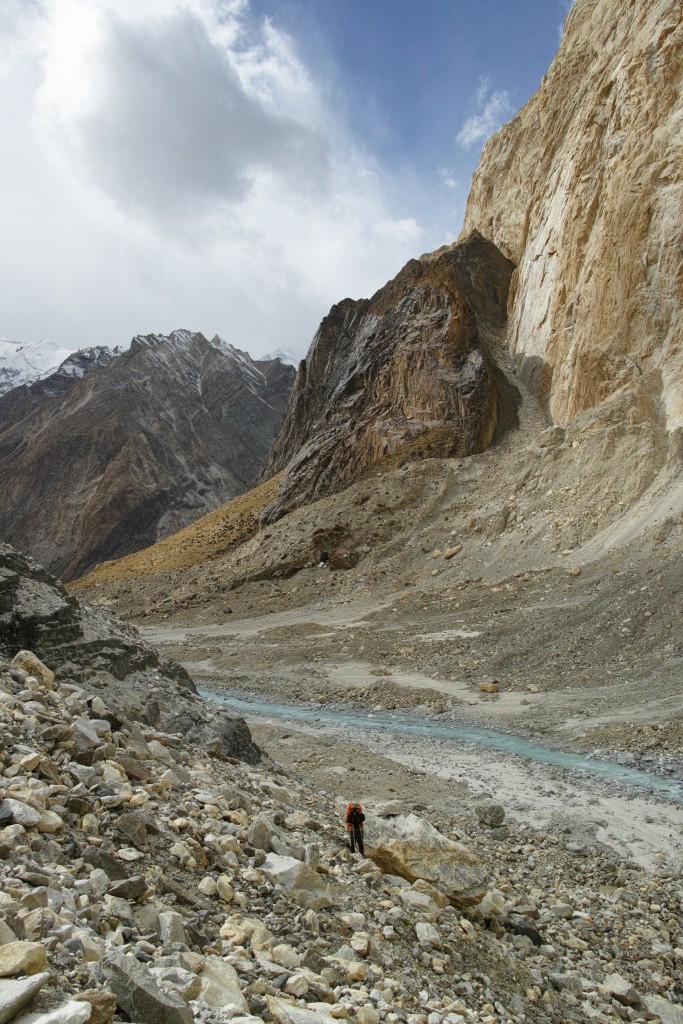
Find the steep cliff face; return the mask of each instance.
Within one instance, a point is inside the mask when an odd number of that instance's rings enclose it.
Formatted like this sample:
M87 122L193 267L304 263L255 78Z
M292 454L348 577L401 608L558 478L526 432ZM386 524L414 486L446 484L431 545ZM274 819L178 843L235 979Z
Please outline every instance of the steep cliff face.
M121 556L170 534L203 513L247 489L255 479L283 413L295 372L279 361L255 362L217 337L212 342L200 335L180 330L169 336L137 336L128 351L111 358L86 358L78 373L61 372L26 388L15 389L0 399L0 472L4 483L0 496L0 536L66 578L74 577L103 559Z
M430 455L465 455L484 450L497 432L515 420L516 393L494 361L494 351L505 320L507 295L513 266L494 246L475 233L462 244L445 252L409 262L398 275L369 300L346 300L334 306L320 326L305 360L301 362L283 424L263 471L263 478L286 467L278 497L263 516L269 522L295 507L348 485L378 462Z
M509 340L521 371L535 387L556 422L565 422L627 385L658 394L657 409L670 431L683 426L683 247L680 240L683 221L683 8L678 0L577 0L568 18L560 50L541 87L520 113L488 142L473 181L462 238L475 229L491 240L516 264L510 295Z

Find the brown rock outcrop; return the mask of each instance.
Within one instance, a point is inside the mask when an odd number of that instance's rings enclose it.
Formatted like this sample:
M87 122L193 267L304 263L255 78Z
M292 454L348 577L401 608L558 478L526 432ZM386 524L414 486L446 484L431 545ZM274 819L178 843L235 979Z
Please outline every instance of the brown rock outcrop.
M199 334L180 330L168 336L138 336L126 352L91 361L76 374L58 373L27 388L16 388L0 399L0 537L28 553L65 578L73 578L104 560L119 557L169 535L209 510L252 486L284 411L295 372L279 360L255 361L218 338L209 341Z
M283 424L262 473L263 478L286 467L278 498L265 512L264 519L271 522L297 506L347 486L374 465L430 455L466 455L485 450L497 432L514 423L517 395L494 360L494 350L505 322L507 296L513 265L490 243L475 232L459 246L420 260L411 260L397 276L368 300L345 300L334 306L321 324L305 360L300 365Z
M651 377L660 393L660 412L670 430L683 426L681 383L683 376L683 250L680 243L683 218L683 144L681 90L683 75L683 8L678 0L632 0L624 5L607 0L578 0L568 17L560 50L540 88L515 118L490 139L472 183L462 238L475 229L491 240L517 265L510 293L509 343L522 371L546 403L554 421L565 422L623 387Z

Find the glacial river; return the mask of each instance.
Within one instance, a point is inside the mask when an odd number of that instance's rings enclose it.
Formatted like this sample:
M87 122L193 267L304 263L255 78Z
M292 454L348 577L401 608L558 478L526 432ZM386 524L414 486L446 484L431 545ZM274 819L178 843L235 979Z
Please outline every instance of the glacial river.
M199 694L206 699L229 708L245 717L307 723L313 725L349 727L359 730L371 730L424 737L496 750L530 760L600 777L615 783L645 790L652 794L683 804L683 782L607 760L551 748L520 736L483 728L430 719L423 719L398 713L361 711L273 702L256 697L244 698L200 687Z

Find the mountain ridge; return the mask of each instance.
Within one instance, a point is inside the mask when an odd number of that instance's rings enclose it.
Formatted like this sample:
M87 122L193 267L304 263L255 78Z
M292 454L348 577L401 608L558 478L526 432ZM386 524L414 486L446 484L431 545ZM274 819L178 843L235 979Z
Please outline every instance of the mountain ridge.
M98 561L134 550L177 529L204 511L247 489L254 481L284 407L295 372L278 361L256 361L219 339L210 342L200 334L178 330L170 335L137 335L128 350L113 356L95 356L81 374L58 373L29 387L15 388L0 399L0 468L9 483L0 497L0 529L4 538L30 553L65 578L81 573Z

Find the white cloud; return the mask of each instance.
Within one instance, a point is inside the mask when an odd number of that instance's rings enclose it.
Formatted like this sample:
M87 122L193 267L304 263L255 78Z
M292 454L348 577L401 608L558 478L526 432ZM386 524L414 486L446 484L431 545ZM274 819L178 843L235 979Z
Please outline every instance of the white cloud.
M568 16L574 5L575 0L560 0L559 5L562 19L557 26L558 43L561 43L564 33L564 27Z
M491 83L487 77L482 77L480 81L472 103L474 112L466 119L456 137L457 142L463 147L468 148L487 139L494 132L513 114L515 109L508 90L491 91Z
M416 221L395 215L386 198L393 191L387 174L338 124L288 38L268 22L258 24L243 0L5 0L0 15L0 134L5 144L0 170L0 215L5 243L0 252L0 331L12 337L50 337L73 345L125 343L133 333L186 327L219 333L256 354L279 346L304 351L321 316L343 295L368 295L420 249L421 233Z
M453 190L459 188L459 182L453 171L448 168L440 167L438 170L438 177L443 187Z

